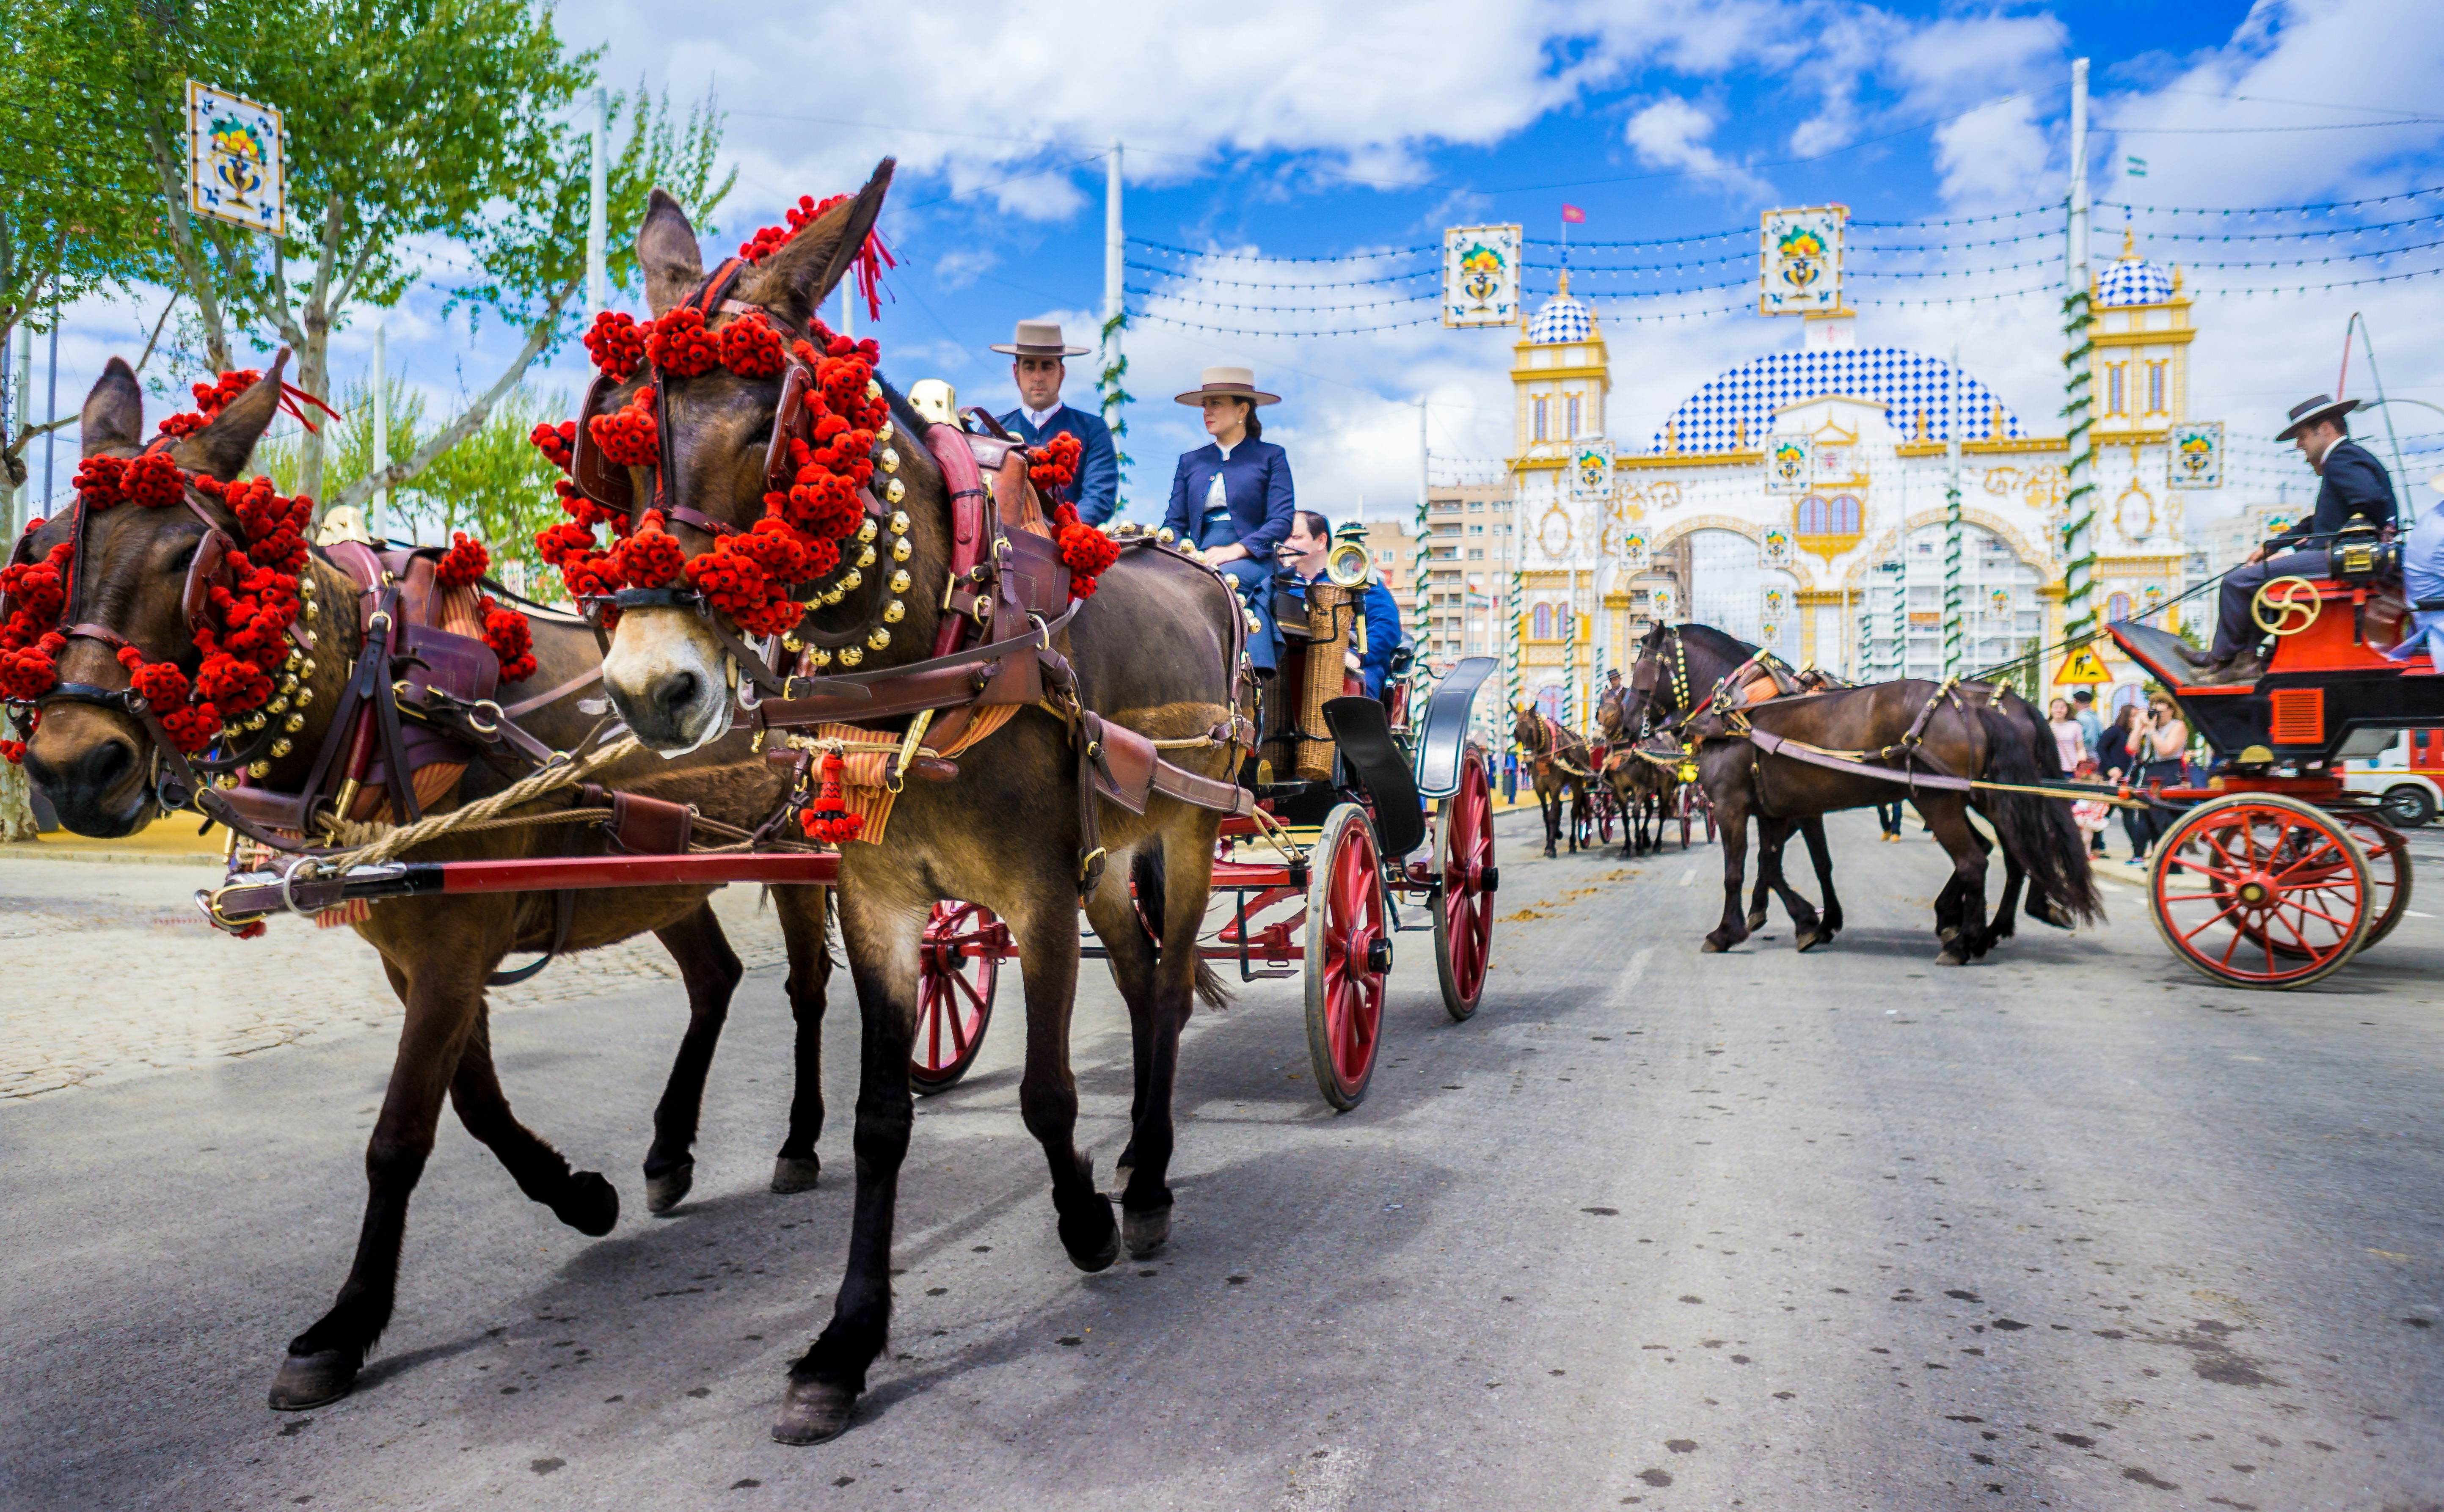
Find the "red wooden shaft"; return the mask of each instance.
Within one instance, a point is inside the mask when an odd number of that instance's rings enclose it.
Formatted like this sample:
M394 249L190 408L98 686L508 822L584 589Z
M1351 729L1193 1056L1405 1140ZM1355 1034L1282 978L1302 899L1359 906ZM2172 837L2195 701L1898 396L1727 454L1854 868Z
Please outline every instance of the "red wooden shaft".
M839 857L829 854L711 854L680 856L619 856L585 857L550 857L435 863L441 874L443 894L462 894L592 889L664 885L708 885L729 882L827 885L837 881Z

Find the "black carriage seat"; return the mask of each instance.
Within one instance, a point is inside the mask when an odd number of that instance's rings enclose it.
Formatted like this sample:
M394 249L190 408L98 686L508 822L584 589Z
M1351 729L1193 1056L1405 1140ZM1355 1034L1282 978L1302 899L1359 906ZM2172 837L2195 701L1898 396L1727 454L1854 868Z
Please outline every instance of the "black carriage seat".
M1361 694L1335 698L1324 704L1324 718L1338 745L1343 770L1362 787L1372 801L1376 829L1387 858L1405 857L1424 841L1426 831L1423 808L1412 770L1411 756L1392 733L1384 703Z

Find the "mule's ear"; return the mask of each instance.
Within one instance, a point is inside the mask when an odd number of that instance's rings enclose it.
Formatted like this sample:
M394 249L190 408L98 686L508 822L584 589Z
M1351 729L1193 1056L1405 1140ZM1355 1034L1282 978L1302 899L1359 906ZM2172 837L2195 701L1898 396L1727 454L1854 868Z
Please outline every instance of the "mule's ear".
M83 455L94 456L118 449L141 447L142 392L133 370L116 355L109 360L102 374L90 392L81 413L81 436Z
M848 272L877 222L896 168L896 159L885 157L858 194L837 206L799 231L740 282L743 299L782 314L786 330L801 330L830 292Z
M636 249L650 310L657 317L683 301L705 277L697 235L678 203L658 187L651 192L648 208L637 236Z
M172 452L173 459L184 470L208 474L225 483L234 480L247 465L260 438L279 411L283 373L290 353L284 346L263 377L230 401L211 422L179 442Z

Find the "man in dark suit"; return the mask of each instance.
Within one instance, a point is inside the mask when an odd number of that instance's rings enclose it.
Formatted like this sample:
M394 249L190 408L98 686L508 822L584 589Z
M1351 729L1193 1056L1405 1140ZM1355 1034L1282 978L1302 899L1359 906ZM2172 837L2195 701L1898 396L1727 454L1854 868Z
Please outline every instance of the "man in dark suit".
M1369 696L1381 699L1394 653L1405 640L1397 601L1379 573L1359 589L1363 626L1362 652L1352 650L1364 691ZM1333 532L1328 519L1318 511L1295 510L1291 531L1275 554L1293 580L1292 591L1304 598L1304 588L1324 577L1333 544ZM1363 545L1362 526L1351 537Z
M2226 574L2221 586L2217 629L2212 653L2183 652L2192 663L2206 670L2200 684L2253 683L2266 668L2258 648L2265 636L2252 618L2251 605L2262 585L2280 577L2326 578L2329 568L2327 548L2337 532L2355 520L2389 532L2397 524L2397 502L2390 477L2380 462L2348 436L2345 415L2360 403L2320 396L2290 410L2290 422L2274 439L2293 441L2322 480L2313 515L2255 548L2244 563Z
M1075 481L1054 491L1055 500L1074 504L1083 524L1100 526L1109 520L1117 508L1118 472L1116 446L1110 430L1099 415L1065 405L1061 398L1066 356L1084 355L1089 348L1066 346L1057 322L1019 322L1011 343L993 345L991 350L1013 356L1012 376L1021 397L1020 407L999 417L1001 424L1031 446L1041 446L1052 434L1065 432L1078 436L1083 450Z

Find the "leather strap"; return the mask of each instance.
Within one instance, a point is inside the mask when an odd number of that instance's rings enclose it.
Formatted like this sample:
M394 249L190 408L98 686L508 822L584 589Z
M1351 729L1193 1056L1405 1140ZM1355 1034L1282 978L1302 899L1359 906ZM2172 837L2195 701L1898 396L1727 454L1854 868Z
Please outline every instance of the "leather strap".
M603 674L599 663L546 692L532 695L502 709L503 719L513 720L545 708L601 681Z
M538 959L521 968L491 973L486 980L487 986L503 986L524 982L538 974L555 959L565 949L570 931L574 913L575 892L561 889L553 894L554 922L551 943Z

